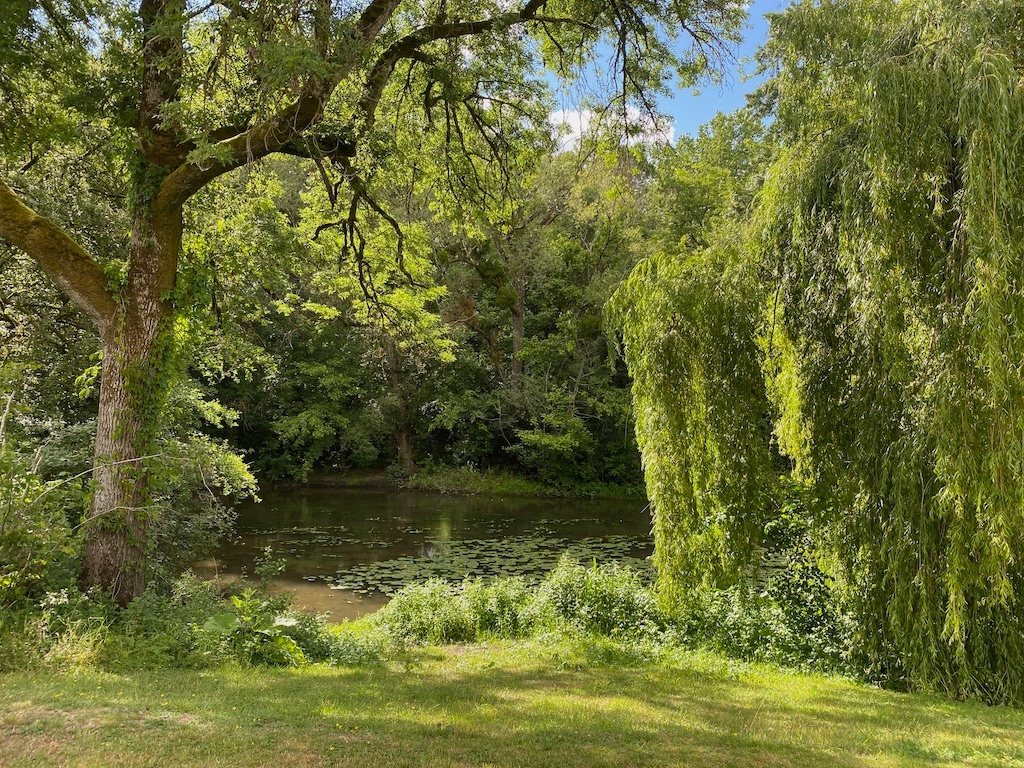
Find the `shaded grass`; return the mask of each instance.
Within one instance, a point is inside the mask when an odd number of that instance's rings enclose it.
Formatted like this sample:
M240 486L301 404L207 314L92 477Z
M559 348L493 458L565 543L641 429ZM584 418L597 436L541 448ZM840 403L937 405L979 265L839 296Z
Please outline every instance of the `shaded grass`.
M542 641L430 649L381 667L362 669L306 668L291 670L225 668L197 673L179 670L114 674L90 671L72 675L21 673L0 675L0 764L12 768L43 766L271 766L278 768L317 766L556 766L560 768L599 766L1024 766L1024 712L921 695L894 694L838 679L787 673L753 665L738 665L707 654L680 653L659 664L588 666L584 657Z

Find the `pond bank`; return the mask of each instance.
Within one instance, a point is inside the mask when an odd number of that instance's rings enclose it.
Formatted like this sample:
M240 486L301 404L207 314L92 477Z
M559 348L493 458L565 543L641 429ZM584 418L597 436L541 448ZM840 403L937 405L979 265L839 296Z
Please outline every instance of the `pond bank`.
M584 562L616 560L642 565L653 550L650 520L644 500L570 499L447 494L344 487L313 487L267 490L262 503L239 505L235 538L219 547L212 558L194 564L194 570L203 577L237 578L254 575L256 562L270 548L273 559L283 559L286 571L273 580L273 590L294 592L297 605L316 612L330 611L333 620L351 619L378 609L395 591L408 584L438 577L457 582L466 578L518 576L538 581L553 569L565 551Z
M591 483L562 487L551 486L532 479L497 471L479 471L470 468L428 467L409 477L394 477L383 471L354 470L338 474L323 473L311 475L303 481L274 483L271 487L278 489L327 488L344 488L401 491L406 490L461 495L486 495L519 498L646 500L646 491L642 484Z

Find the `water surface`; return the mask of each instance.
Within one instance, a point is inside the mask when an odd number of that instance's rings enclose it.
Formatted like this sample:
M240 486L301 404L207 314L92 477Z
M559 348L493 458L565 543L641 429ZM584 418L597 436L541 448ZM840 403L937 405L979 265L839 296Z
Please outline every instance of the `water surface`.
M239 507L236 540L222 546L210 560L197 564L198 571L230 578L253 574L254 560L269 546L286 561L286 572L273 583L276 589L294 591L297 604L309 610L330 611L335 620L355 617L383 606L389 595L406 584L435 576L458 581L468 576L488 577L517 575L539 580L566 551L583 561L642 560L653 551L647 502L569 499L516 499L354 489L305 489L265 492L261 503Z

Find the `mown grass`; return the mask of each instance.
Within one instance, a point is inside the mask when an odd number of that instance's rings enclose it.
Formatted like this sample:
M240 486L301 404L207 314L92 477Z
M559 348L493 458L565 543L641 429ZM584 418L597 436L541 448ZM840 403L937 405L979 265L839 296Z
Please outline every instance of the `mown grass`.
M313 766L556 766L560 768L603 766L800 766L1024 766L1024 711L949 701L940 697L886 692L841 679L782 672L763 666L738 664L707 654L680 652L653 664L594 657L585 645L541 640L421 650L383 665L352 669L313 666L289 670L229 667L206 671L141 671L123 675L88 670L77 673L27 672L0 675L0 765L10 768L49 766L210 766L294 768Z

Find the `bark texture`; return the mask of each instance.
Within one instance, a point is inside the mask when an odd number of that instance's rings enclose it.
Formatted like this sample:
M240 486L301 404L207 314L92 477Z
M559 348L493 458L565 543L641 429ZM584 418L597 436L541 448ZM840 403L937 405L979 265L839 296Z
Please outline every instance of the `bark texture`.
M182 226L181 208L140 211L133 224L127 292L102 336L103 357L93 476L95 488L88 520L81 578L84 587L98 586L110 591L117 602L125 605L145 590L149 524L154 511L150 494L150 463L162 406L169 383L169 367L173 355L171 329L172 306L168 295L174 288Z

